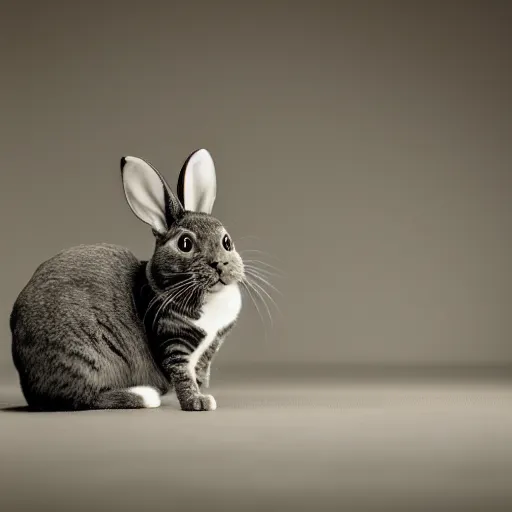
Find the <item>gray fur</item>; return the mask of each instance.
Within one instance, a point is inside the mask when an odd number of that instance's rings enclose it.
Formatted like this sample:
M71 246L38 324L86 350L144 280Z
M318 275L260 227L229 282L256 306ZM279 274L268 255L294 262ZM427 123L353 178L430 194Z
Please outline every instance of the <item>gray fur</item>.
M242 281L244 273L242 260L235 250L226 251L221 244L225 230L219 221L207 214L185 211L176 197L166 191L167 233L156 233L154 254L149 262L139 261L128 249L108 244L75 247L61 252L39 266L15 302L10 319L13 361L19 374L21 388L30 407L41 410L67 410L144 407L142 398L127 389L137 386L152 386L162 395L174 388L183 410L210 410L212 400L200 390L209 386L210 363L235 322L218 332L216 338L199 359L195 381L187 370L188 359L205 335L192 321L200 317L205 298L213 286ZM193 254L182 254L176 247L176 240L185 232L194 236L195 248ZM215 269L213 262L220 262Z
M121 403L128 408L142 406L140 397L120 390L137 385L151 385L166 393L170 386L152 359L146 337L133 300L133 285L140 263L129 250L112 245L102 244L94 246L80 246L63 251L41 265L16 300L11 316L13 360L19 373L22 390L29 405L39 409L66 409L105 408Z

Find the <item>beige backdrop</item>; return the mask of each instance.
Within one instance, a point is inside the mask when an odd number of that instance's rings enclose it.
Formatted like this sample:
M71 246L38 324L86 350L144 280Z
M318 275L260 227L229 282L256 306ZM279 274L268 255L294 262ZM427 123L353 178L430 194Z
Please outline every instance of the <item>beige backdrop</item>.
M219 362L262 362L479 363L512 362L511 270L512 158L511 10L506 2L133 2L3 2L1 25L0 221L2 263L0 360L10 364L9 312L14 299L40 262L71 245L106 241L127 246L142 258L150 255L152 235L131 213L122 194L118 161L125 153L148 158L174 185L182 160L197 147L209 148L217 164L219 190L215 212L244 248L265 251L261 259L282 269L286 278L273 281L284 297L276 296L282 315L273 310L274 327L247 304L240 325L223 349Z

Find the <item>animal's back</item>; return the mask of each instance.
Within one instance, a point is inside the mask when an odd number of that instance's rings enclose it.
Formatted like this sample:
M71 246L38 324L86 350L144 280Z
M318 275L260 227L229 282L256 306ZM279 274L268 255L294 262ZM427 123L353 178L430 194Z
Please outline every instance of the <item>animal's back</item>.
M45 408L80 408L90 406L99 394L109 390L149 384L163 386L162 377L155 368L141 323L136 311L133 295L134 280L141 264L128 249L109 244L76 246L62 251L39 266L15 302L11 316L13 360L19 373L22 389L29 404Z
M33 275L16 300L13 311L19 315L25 312L29 314L24 320L35 320L35 313L46 312L46 317L37 315L38 329L54 320L48 317L49 313L56 310L62 313L61 307L65 305L69 306L73 304L73 299L82 302L88 299L106 299L101 301L104 307L114 310L116 304L111 301L122 300L130 290L130 284L133 274L137 271L138 261L130 251L121 247L105 244L83 245L64 250L41 264L36 270Z

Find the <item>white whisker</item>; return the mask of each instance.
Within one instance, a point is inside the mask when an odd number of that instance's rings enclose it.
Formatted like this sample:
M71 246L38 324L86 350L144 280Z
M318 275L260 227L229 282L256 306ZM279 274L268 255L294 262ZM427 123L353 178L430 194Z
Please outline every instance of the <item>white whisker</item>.
M188 288L182 308L182 312L185 313L190 301L194 295L195 291L196 293L196 288L192 285Z
M252 277L257 279L268 286L276 292L282 296L283 295L278 288L277 288L261 275L260 275L256 269L252 268L248 267L250 268L246 268L246 273Z
M249 285L259 298L264 306L270 319L271 325L273 325L273 318L269 307L265 299L260 292L257 287L255 287L253 282L249 280L247 280L248 285Z
M263 327L265 324L263 317L255 299L254 298L251 292L247 281L245 279L241 282L244 288L247 292L253 303L259 315L262 322ZM265 333L266 335L266 330Z
M267 268L261 268L259 269L271 275L276 275L278 276L283 274L283 272L278 268L261 260L252 258L250 259L243 259L244 265L251 264L255 264L262 265Z
M242 249L241 251L240 249L240 254L247 253L256 253L265 255L279 260L278 258L269 253L268 252L257 249Z
M173 300L175 300L186 292L191 285L192 277L191 277L178 284L175 288L172 288L170 292L166 296L162 303L158 309L153 320L152 329L154 329L155 325L159 318L161 313L166 309Z
M258 283L254 281L252 281L252 285L259 289L263 293L267 296L274 306L279 314L282 315L278 305L272 296L265 290L263 286L262 286Z

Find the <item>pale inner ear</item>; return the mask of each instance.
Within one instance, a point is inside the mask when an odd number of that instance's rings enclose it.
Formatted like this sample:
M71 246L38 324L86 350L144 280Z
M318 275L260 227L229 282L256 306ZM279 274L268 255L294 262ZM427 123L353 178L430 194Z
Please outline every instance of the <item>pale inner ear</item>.
M183 187L183 194L184 206L186 210L211 214L216 196L216 174L213 160L209 152L205 149L201 149L194 153L190 158L184 170L185 173Z
M165 193L165 186L157 172L146 162L140 158L128 156L124 160L124 165L122 169L123 184L126 198L132 210L138 218L149 225L158 233L165 233L167 230L167 225L165 211L166 198Z

